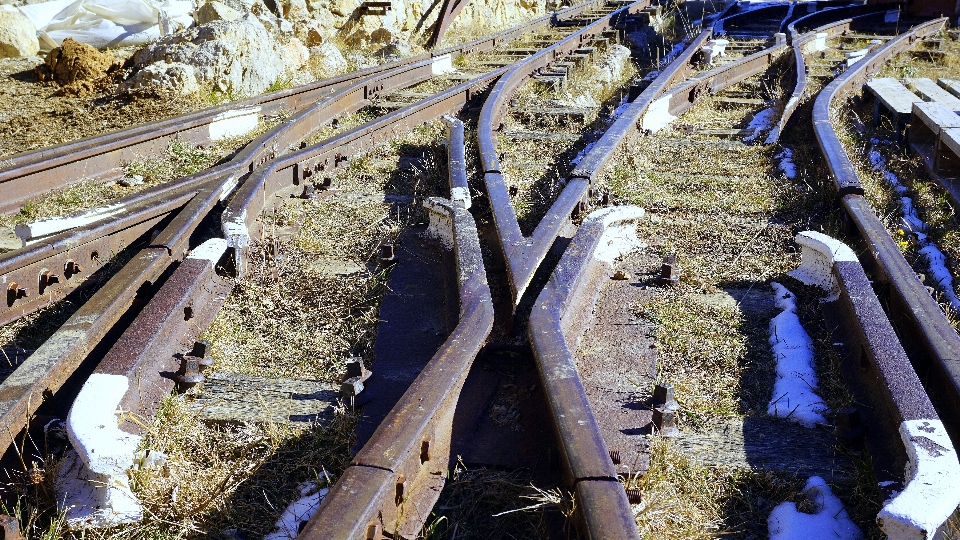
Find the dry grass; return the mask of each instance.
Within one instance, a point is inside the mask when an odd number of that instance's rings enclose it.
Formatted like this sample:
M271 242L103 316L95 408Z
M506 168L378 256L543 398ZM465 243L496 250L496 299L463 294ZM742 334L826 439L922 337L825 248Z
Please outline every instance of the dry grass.
M638 234L654 253L677 253L682 273L680 283L670 288L649 285L650 299L634 309L639 315L655 323L659 378L675 385L682 412L682 429L692 429L713 418L765 414L774 379L774 363L768 342L770 318L777 313L770 297L769 281L783 281L797 294L800 319L813 339L821 395L831 409L847 405L851 400L839 376L839 362L819 310L820 291L801 285L785 274L800 262L792 237L801 230L816 230L837 236L832 203L833 190L823 171L809 130L809 103L799 111L798 128L784 134L783 143L792 146L799 176L790 180L778 169L778 147L749 146L704 135L685 135L681 129L642 139L634 151L620 154L605 180L616 200L643 206L653 215L638 226ZM774 471L709 467L683 454L667 440L653 440L650 470L645 477L628 479L628 486L641 488L644 502L635 508L639 528L646 538L765 537L767 515L777 503L796 498L806 479ZM855 473L856 481L834 486L859 526L872 537L878 534L874 521L878 495L867 466L865 474ZM677 122L692 124L694 133L710 126L744 125L754 111L749 108L718 108L715 100L702 101ZM768 98L783 99L778 78L764 84Z
M117 199L209 168L266 131L283 118L275 116L268 121L262 120L256 129L244 135L221 140L206 147L197 146L175 138L169 141L166 149L160 155L140 157L123 165L123 173L130 176L137 175L143 177L143 182L133 186L123 186L114 182L99 182L83 180L69 187L55 190L28 201L19 212L0 216L0 227L12 227L19 224L83 211L109 204Z

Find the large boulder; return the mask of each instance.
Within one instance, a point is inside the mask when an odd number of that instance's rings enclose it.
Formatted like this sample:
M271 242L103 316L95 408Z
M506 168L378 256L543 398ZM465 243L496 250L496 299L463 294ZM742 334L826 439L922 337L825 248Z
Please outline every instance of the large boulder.
M306 0L283 0L278 2L284 18L291 20L299 20L309 18L310 14Z
M258 19L250 13L242 18L232 21L216 21L164 37L135 53L133 57L134 66L141 68L159 62L182 63L193 67L197 82L207 84L220 91L250 96L260 94L286 73L283 47L272 38Z
M38 55L39 49L39 42L37 38L37 29L31 21L18 10L4 7L0 7L0 58Z
M284 59L286 63L287 67L290 72L295 72L299 70L308 62L310 55L309 49L297 38L291 38L287 44L283 46Z

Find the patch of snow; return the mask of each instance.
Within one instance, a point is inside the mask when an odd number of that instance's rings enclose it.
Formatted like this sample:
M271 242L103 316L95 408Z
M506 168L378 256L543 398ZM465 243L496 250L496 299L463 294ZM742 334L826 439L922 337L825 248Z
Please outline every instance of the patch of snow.
M636 221L642 218L645 210L636 206L619 206L599 210L590 214L587 219L594 220L599 220L603 223L604 231L593 254L595 259L610 264L617 258L645 245L636 235Z
M301 523L309 520L317 510L329 490L328 488L318 490L315 482L304 482L299 487L301 498L291 503L277 521L275 525L276 531L265 536L263 540L289 540L294 539L299 535Z
M785 148L774 157L780 160L778 166L788 179L795 179L797 175L797 171L796 166L793 160L794 154L792 150L793 149Z
M908 190L895 174L887 168L885 159L874 146L868 153L868 158L872 167L882 173L884 178L893 188L895 193L899 196L902 215L901 226L904 231L911 233L916 240L919 247L918 251L926 260L930 276L940 287L951 308L955 311L960 311L960 300L955 291L953 283L953 277L946 265L946 257L936 244L929 239L925 232L929 227L918 215L915 207L911 198L907 196Z
M209 127L209 135L210 139L216 141L232 137L236 137L250 132L257 128L259 124L259 113L261 109L259 106L252 106L224 112L215 116Z
M745 142L752 142L758 138L762 132L770 130L774 126L775 112L772 108L767 108L758 112L751 120L746 129L752 130L754 132L742 140Z
M811 514L800 512L794 502L784 502L774 508L768 519L769 540L800 540L815 539L855 540L862 537L862 533L849 517L841 502L822 478L813 475L808 481L804 489L805 496L815 503L816 511Z
M776 306L783 311L770 321L770 342L776 362L776 377L772 399L768 406L768 414L789 419L809 428L813 428L818 423L827 423L821 412L827 408L815 391L819 385L813 368L814 354L811 339L802 326L796 312L795 296L783 285L775 282L770 284L774 290Z

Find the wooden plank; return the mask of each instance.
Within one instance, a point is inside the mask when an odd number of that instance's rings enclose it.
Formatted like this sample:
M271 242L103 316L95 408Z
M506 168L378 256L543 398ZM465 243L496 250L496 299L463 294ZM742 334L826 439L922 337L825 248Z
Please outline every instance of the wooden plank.
M944 128L941 133L941 144L951 151L957 156L960 157L960 128Z
M960 97L960 79L954 79L940 78L937 83L943 88L955 96Z
M931 102L938 102L943 104L951 109L955 112L960 112L960 99L950 93L939 86L933 81L927 78L907 78L907 84L926 101Z
M330 418L333 413L333 406L340 397L340 385L326 382L294 379L278 379L220 372L207 373L201 391L188 402L188 407L206 421L221 422L271 422L280 423L313 422Z
M691 458L704 464L757 469L767 469L791 472L805 478L816 475L830 481L848 477L852 468L849 461L837 448L834 436L824 427L809 429L785 420L768 417L748 417L744 419L730 419L713 422L697 432L682 432L676 442L680 449Z
M914 94L896 79L892 78L875 78L866 83L867 88L884 107L898 115L910 115L912 111L912 104L923 100Z
M938 136L942 128L956 128L960 127L960 115L956 114L950 107L938 102L919 102L913 104L913 116L919 121L923 123L932 131L934 136Z

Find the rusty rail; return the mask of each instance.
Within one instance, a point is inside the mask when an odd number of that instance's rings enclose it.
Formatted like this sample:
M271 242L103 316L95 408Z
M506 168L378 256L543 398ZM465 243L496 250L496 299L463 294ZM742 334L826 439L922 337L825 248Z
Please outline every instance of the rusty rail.
M765 144L775 144L803 99L807 85L807 71L804 55L808 44L817 40L831 38L862 26L869 26L875 17L879 7L875 5L863 5L835 8L812 14L801 18L788 25L787 30L787 38L793 49L796 78L794 89L785 105L781 118L765 140ZM812 20L820 21L828 16L842 15L850 17L843 20L833 22L800 34L795 30L798 24L808 24Z
M573 353L584 328L584 313L588 318L592 312L603 278L607 277L613 258L635 247L637 243L623 242L623 237L634 237L634 221L643 216L643 210L636 207L624 206L598 210L584 220L538 298L530 315L528 332L560 445L565 484L573 488L580 533L591 539L640 539L624 486L620 481L579 375Z
M568 183L529 239L522 236L500 168L500 163L493 131L499 127L501 120L506 113L510 96L537 71L563 55L571 53L594 36L617 24L617 19L631 14L649 5L649 0L639 0L589 25L557 44L553 49L539 53L518 63L498 81L485 102L480 115L478 127L478 138L481 168L504 258L507 262L507 269L514 305L518 304L534 273L555 239L560 228L582 198L589 185L581 179L574 179Z
M492 329L494 313L475 222L463 203L432 197L423 203L430 216L430 229L435 237L453 238L460 289L460 322L445 342L353 460L299 537L306 539L372 539L384 536L407 538L416 537L438 498L448 472L453 417L460 392L476 356ZM450 161L450 167L463 168L463 162ZM452 148L456 142L452 136L448 144ZM462 131L459 145L462 153Z
M444 0L439 14L437 20L432 28L430 37L427 42L427 47L435 47L439 46L447 29L463 8L468 4L469 0Z
M181 208L198 190L215 185L223 186L222 199L226 199L239 182L246 179L244 171L253 169L276 157L272 149L288 147L338 116L364 107L376 94L412 85L432 77L436 60L429 59L407 63L348 84L341 84L323 100L303 110L293 118L275 127L249 144L228 162L212 168L124 198L112 204L126 209L122 213L112 215L108 223L95 223L77 230L63 232L16 251L0 254L0 277L8 290L13 290L0 305L0 324L8 322L65 297L91 275L96 254L120 252L148 232L167 215ZM461 50L468 54L484 51L511 41L525 32L551 23L548 16L480 40L438 52L436 58ZM558 21L576 17L589 9L603 4L602 0L593 0L559 12ZM500 73L494 72L478 79L475 84L467 83L457 88L465 89L461 104L470 98L470 89L482 87ZM373 141L366 141L359 145L355 144L338 155L349 155ZM335 151L326 155L340 164L341 160ZM404 117L401 129L414 126ZM56 281L50 282L44 275L56 275ZM364 127L350 133L365 135ZM109 231L111 241L106 243L104 231ZM434 118L428 112L416 118ZM397 120L399 115L391 115L391 121ZM310 127L300 127L305 121Z
M926 290L863 195L864 191L854 166L834 131L831 110L840 100L859 90L871 73L875 73L893 56L908 49L919 40L935 34L943 28L947 19L935 19L917 26L869 54L855 66L838 77L825 88L815 102L813 114L814 128L820 148L833 177L845 222L855 226L864 242L874 276L887 290L887 310L893 322L903 330L901 334L910 346L911 359L954 439L960 436L960 338L935 300Z
M458 55L488 51L520 37L527 32L548 26L554 22L577 17L587 10L603 4L603 0L591 0L486 37L462 44L327 79L299 87L197 111L189 114L13 156L5 160L5 168L0 169L0 183L5 197L0 202L0 213L16 210L25 201L53 189L64 187L84 178L106 180L119 177L122 163L163 150L170 139L179 138L195 144L206 144L217 138L215 133L239 117L251 115L264 116L277 115L284 111L297 113L314 106L318 100L325 101L342 87L417 63L447 61Z

